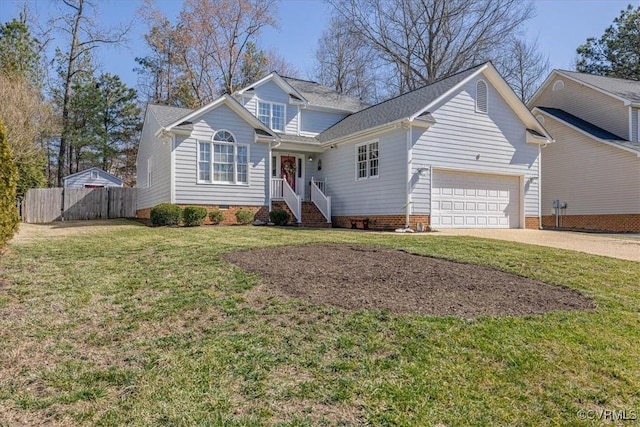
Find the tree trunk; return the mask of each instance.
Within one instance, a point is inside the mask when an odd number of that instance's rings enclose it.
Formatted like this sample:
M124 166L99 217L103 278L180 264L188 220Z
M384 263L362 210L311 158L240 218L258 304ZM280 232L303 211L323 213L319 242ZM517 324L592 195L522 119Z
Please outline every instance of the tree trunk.
M72 80L74 75L75 62L78 45L78 35L80 27L80 23L83 11L84 0L78 0L78 6L76 7L67 3L70 6L76 8L76 12L72 34L72 41L68 61L67 73L65 80L65 85L63 102L62 121L62 130L58 158L57 178L58 186L62 187L65 174L66 151L68 143L69 121L69 107L71 95ZM69 162L69 168L71 168L71 162Z

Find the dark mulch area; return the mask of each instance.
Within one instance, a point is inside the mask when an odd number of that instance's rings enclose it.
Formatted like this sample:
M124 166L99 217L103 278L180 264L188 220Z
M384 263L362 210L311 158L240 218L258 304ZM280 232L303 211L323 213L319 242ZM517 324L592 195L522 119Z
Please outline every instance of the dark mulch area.
M396 250L359 245L324 244L276 247L229 253L225 254L223 259L243 269L260 275L280 293L320 304L329 304L347 309L381 309L396 313L417 313L425 315L471 318L479 316L514 316L559 311L587 310L596 307L591 299L572 289L551 285L487 267L458 263L440 259L410 254Z

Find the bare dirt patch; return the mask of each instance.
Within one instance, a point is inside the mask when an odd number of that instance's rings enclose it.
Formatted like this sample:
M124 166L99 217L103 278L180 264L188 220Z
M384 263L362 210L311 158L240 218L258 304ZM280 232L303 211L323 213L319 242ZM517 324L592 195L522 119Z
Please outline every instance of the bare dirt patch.
M548 284L483 266L472 265L412 254L397 250L360 245L344 245L326 244L277 247L227 253L223 259L245 270L261 275L272 289L289 297L300 298L318 304L328 304L347 309L379 309L397 313L416 313L426 315L471 318L479 316L513 316L545 313L551 311L592 310L595 306L591 299L572 289Z

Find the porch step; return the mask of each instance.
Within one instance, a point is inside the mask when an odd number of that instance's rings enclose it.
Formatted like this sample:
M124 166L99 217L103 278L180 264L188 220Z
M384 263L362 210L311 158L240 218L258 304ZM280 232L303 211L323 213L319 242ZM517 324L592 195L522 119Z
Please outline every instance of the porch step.
M296 225L301 227L322 228L331 228L331 224L327 222L326 218L321 213L313 202L302 202L302 223ZM272 209L281 209L287 211L290 217L290 224L295 224L295 218L288 206L284 201L272 201Z

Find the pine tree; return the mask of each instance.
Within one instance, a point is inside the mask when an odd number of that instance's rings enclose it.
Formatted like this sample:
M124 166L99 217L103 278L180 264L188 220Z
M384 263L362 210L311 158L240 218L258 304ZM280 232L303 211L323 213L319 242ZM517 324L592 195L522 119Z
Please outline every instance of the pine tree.
M19 225L19 218L16 203L17 169L12 157L10 148L5 136L5 129L4 122L0 118L0 248L4 247L8 241L12 238Z
M607 28L600 38L589 38L586 43L577 48L577 52L580 56L575 68L580 72L640 81L640 6L635 9L630 4L627 9L622 11L619 17L615 18L613 25Z

